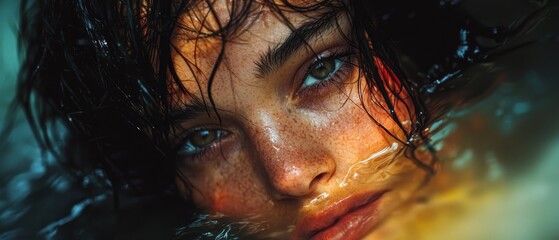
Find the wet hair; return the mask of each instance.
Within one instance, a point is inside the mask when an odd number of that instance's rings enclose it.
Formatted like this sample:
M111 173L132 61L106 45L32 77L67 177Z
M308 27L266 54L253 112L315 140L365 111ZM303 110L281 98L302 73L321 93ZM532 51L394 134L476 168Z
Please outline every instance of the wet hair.
M178 101L169 91L169 86L174 85L183 93L193 97L197 89L184 89L172 63L172 54L176 50L172 43L173 33L183 27L177 20L199 3L205 2L209 8L207 18L217 18L211 1L96 1L74 0L30 1L22 0L20 35L25 57L20 71L17 101L24 109L31 126L41 145L57 156L60 162L79 178L100 168L111 182L106 186L116 192L130 189L140 194L168 191L174 191L174 178L181 175L175 165L175 149L171 138L176 135L176 119L172 118L173 105ZM408 0L372 2L367 0L353 1L313 1L299 6L286 1L261 0L257 1L232 1L229 20L208 32L198 32L200 38L217 38L221 43L220 53L208 78L207 90L210 94L215 72L220 65L227 44L258 9L257 5L266 7L291 26L283 15L285 11L295 11L304 14L317 10L347 14L351 26L348 42L355 50L360 72L365 77L368 90L378 89L386 111L397 124L401 123L389 95L405 91L409 100L397 99L412 104L406 107L412 122L411 127L400 126L405 134L405 139L398 139L405 144L408 158L430 173L434 173L435 153L429 162L421 161L414 155L419 151L435 152L429 139L431 132L425 130L449 110L483 94L495 82L476 82L462 75L467 68L487 61L514 48L505 46L506 40L520 33L548 11L543 7L525 20L511 27L486 27L459 10L457 1L416 1ZM381 74L378 59L389 69L388 73L400 81L394 89L385 85L386 75ZM215 111L211 94L208 99L198 99L208 112Z

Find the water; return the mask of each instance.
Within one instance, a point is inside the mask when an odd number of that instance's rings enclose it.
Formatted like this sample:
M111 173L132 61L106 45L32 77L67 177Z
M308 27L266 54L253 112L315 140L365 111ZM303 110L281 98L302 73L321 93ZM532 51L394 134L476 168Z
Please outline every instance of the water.
M555 239L559 237L555 224L559 218L559 211L555 204L559 199L559 149L559 108L556 104L559 100L559 37L559 18L556 12L546 23L525 34L524 41L538 37L539 42L501 57L483 67L490 70L484 78L498 78L500 82L496 89L472 105L452 112L438 124L441 129L435 137L434 145L439 151L439 157L446 170L441 174L450 174L457 181L473 183L474 187L453 189L461 199L474 188L474 197L487 199L476 204L471 213L459 215L452 226L439 224L433 219L432 229L437 229L436 238L455 239L457 235L470 239ZM0 145L0 240L37 238L44 239L62 239L66 236L83 239L114 238L115 234L123 238L171 239L176 235L185 239L198 235L198 239L236 239L235 234L246 225L242 222L230 224L214 221L201 214L193 224L185 217L187 210L181 208L180 200L173 197L132 199L121 195L122 208L116 215L113 203L113 193L105 190L107 185L101 172L94 172L79 182L60 167L48 153L40 151L23 119L22 113L17 113L9 139ZM15 2L0 2L0 92L0 115L3 122L12 95L18 62L14 32L16 15ZM463 6L485 23L491 25L509 23L533 7L529 1L500 1L469 1ZM473 50L464 45L456 54L463 57ZM474 69L467 73L482 79ZM197 234L198 230L205 231L205 235ZM463 31L462 36L467 37L467 31Z

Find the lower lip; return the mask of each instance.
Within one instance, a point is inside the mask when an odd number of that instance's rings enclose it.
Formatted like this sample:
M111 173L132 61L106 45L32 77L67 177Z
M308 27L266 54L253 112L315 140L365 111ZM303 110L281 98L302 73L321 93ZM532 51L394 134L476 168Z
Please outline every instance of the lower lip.
M362 238L377 222L378 216L377 208L379 203L379 199L375 199L375 200L348 213L337 220L336 223L327 228L322 230L311 237L310 240L319 240L326 239L331 240L340 239L349 240Z

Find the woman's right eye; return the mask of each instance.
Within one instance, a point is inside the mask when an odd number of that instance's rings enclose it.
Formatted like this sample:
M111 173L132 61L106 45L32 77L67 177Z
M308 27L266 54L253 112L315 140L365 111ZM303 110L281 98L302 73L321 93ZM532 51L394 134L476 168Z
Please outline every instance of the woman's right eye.
M197 129L199 130L194 130L187 134L183 141L183 143L178 152L181 155L192 156L201 153L209 148L218 140L225 135L225 131L220 129Z

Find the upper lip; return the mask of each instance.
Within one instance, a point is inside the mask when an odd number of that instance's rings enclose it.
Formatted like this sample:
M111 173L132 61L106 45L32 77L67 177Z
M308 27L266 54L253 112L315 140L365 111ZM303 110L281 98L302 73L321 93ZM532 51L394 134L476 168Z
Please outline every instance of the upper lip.
M386 191L382 191L380 192L367 192L349 196L328 206L323 210L316 213L305 216L298 223L295 229L294 236L298 239L307 239L319 232L326 229L335 224L337 220L354 211L379 199Z

